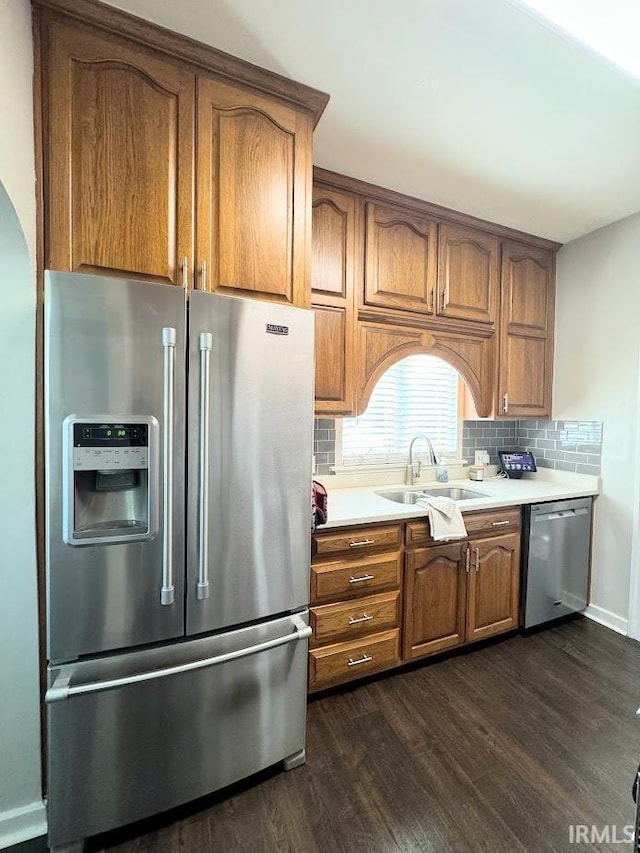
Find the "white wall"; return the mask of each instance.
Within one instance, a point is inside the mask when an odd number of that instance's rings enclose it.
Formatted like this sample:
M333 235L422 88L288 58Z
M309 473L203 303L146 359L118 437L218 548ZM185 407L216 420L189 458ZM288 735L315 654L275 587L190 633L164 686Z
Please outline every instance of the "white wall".
M31 10L29 0L0 0L0 114L2 118L2 128L0 134L0 179L9 195L18 215L32 259L35 258L36 228L35 207L35 180L33 134L33 68Z
M18 424L1 456L0 499L0 576L3 584L0 599L0 671L2 678L0 705L0 848L41 834L47 830L41 795L39 713L37 596L35 542L34 471L35 245L35 202L32 103L32 46L30 6L28 0L1 0L0 5L0 170L0 358L0 415L3 424Z
M635 536L638 529L639 448L640 312L640 213L571 242L562 248L558 256L555 344L554 417L558 419L603 420L602 493L596 502L591 598L591 614L621 630L626 630L629 613L629 588Z

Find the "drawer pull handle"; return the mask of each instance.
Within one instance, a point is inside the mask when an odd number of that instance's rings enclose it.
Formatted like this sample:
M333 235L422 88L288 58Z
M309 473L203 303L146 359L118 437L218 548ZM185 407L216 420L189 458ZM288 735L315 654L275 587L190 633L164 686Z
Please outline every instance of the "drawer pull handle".
M478 572L480 568L480 550L477 546L475 549L474 547L475 557L475 571Z
M373 619L374 617L365 613L361 617L355 618L350 616L348 623L350 625L354 625L360 623L369 621Z
M350 584L369 581L374 579L375 576L370 574L366 574L358 577L351 576L349 579Z
M352 541L349 543L349 547L358 547L371 545L375 543L375 539L366 539L358 541Z
M354 660L349 658L347 666L350 667L362 664L367 663L373 660L373 657L368 655L365 653L361 658Z
M506 526L510 524L510 520L506 520L502 521L492 522L492 526L495 527Z

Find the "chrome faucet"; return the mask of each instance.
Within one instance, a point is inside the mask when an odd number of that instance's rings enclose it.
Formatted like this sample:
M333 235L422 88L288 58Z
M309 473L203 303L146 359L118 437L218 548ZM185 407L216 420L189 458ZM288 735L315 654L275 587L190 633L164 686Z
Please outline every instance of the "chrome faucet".
M406 470L406 485L413 485L420 479L421 463L420 459L414 464L413 457L413 447L415 442L421 438L427 442L430 454L430 464L437 465L435 453L431 440L425 434L421 433L414 436L410 443L408 458L408 464Z

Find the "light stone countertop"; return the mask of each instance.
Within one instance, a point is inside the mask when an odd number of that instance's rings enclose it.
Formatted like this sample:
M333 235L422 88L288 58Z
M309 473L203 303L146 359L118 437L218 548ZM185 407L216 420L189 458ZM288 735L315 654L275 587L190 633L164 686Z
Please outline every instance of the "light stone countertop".
M497 508L598 495L600 490L600 478L543 469L520 480L510 480L502 478L491 478L478 482L458 477L444 484L429 479L419 483L415 487L430 488L456 486L484 493L486 497L465 500L457 503L462 513ZM328 491L328 523L318 527L318 532L346 526L387 521L398 521L426 517L426 510L415 505L399 504L376 493L411 488L402 484L388 484L332 488L330 476L322 479Z

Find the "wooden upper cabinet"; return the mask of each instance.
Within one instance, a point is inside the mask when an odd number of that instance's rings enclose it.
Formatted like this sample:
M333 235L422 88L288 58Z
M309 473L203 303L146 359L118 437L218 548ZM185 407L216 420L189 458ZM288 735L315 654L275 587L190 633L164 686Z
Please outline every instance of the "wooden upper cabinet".
M112 37L102 36L56 22L50 26L46 62L47 83L44 95L47 105L45 223L45 265L53 269L150 278L162 283L182 283L182 258L193 256L193 167L195 75L166 59Z
M499 299L499 239L471 228L442 222L439 226L438 257L438 284L437 313L442 316L494 325L497 318Z
M469 542L470 556L467 620L467 641L482 639L518 627L519 604L520 550L520 533L514 533L481 540L473 540Z
M499 414L504 417L550 417L551 409L554 305L555 290L554 275L555 255L551 252L507 241L503 244L502 265L502 293L499 372Z
M357 202L354 196L316 185L313 189L312 242L312 266L311 270L312 304L316 317L315 336L316 369L315 382L316 413L321 414L350 414L354 412L354 281L357 263L356 248L356 225L358 218Z
M365 289L364 302L371 306L429 314L434 313L437 263L436 259L437 221L407 211L399 207L385 206L369 202L366 207Z
M197 207L198 287L213 291L252 295L301 306L309 306L309 277L310 223L306 210L310 202L311 184L312 117L274 98L224 83L204 75L198 78L198 126Z

